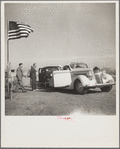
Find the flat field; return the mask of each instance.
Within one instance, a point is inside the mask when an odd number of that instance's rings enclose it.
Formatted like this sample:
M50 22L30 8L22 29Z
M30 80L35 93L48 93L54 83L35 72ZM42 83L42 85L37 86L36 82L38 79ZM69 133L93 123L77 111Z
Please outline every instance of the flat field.
M82 95L76 94L73 90L59 89L55 90L51 88L45 89L44 87L40 87L39 90L35 91L36 92L31 91L29 83L29 79L24 79L24 83L27 90L27 93L22 93L21 90L17 93L12 93L12 100L8 99L5 99L5 115L14 115L19 116L17 115L24 116L51 116L64 116L69 115L75 112L79 112L83 115L116 115L116 86L114 85L111 91L107 93L103 92L102 93L100 89L90 89L86 95Z

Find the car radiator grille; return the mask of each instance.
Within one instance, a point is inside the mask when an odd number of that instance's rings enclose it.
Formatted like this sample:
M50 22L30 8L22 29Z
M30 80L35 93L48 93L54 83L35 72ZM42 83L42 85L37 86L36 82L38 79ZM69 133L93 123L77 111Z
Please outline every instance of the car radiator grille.
M99 84L103 83L102 78L102 74L100 73L95 73L95 77L98 84Z

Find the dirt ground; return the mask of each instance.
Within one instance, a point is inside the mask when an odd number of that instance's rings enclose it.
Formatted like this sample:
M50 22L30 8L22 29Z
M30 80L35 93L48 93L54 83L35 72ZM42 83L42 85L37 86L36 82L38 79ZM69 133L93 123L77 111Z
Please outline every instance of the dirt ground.
M12 96L12 100L8 99L5 99L5 115L19 115L23 116L28 115L35 116L60 116L69 115L75 112L79 112L84 115L88 114L91 115L115 115L116 113L116 86L113 86L112 90L111 91L107 93L101 92L101 90L99 89L89 90L87 94L85 95L81 95L77 94L72 90L61 89L55 90L50 88L48 89L43 88L45 87L40 87L39 90L35 91L36 92L31 91L31 90L29 86L29 80L25 81L24 81L27 91L27 93L22 93L21 90L17 93L13 93Z

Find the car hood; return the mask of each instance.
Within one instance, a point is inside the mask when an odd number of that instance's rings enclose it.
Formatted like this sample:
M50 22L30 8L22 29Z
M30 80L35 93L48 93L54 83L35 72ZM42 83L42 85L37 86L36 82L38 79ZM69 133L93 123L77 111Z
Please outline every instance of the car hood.
M94 69L92 68L74 68L76 69L72 69L71 72L81 72L86 71L84 72L89 71Z

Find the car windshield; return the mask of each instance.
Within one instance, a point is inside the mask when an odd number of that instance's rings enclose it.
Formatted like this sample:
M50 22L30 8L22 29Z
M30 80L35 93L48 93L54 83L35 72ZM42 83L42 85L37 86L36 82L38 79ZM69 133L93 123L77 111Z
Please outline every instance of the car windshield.
M81 68L88 68L88 66L84 63L71 63L70 66L72 69Z
M46 68L46 72L49 72L50 73L56 70L58 70L58 68L57 67L53 67L51 68Z

